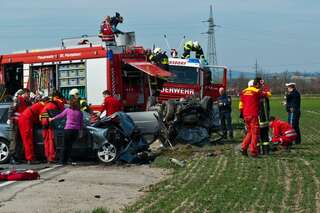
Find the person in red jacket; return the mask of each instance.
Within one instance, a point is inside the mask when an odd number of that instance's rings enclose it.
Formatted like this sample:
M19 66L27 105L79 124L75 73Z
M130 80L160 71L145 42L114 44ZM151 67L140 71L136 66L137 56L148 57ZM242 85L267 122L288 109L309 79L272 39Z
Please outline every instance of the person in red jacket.
M18 120L21 113L31 104L30 101L30 93L29 89L21 89L16 92L16 93L13 98L13 101L9 109L8 115L9 119L10 130L9 134L10 142L10 151L11 155L10 164L14 164L18 163L23 148L20 136L18 125Z
M45 156L46 156L48 163L50 163L54 162L55 158L55 152L54 133L54 129L51 124L50 126L49 117L53 117L64 110L64 102L59 92L55 91L52 95L51 100L46 103L40 113L42 129L42 132L44 143Z
M25 159L27 160L28 164L31 164L34 160L34 153L33 134L34 124L39 123L39 117L42 110L45 104L44 100L34 103L34 104L23 111L20 116L18 122L18 124L21 136L25 151Z
M266 93L261 91L258 80L252 80L248 82L248 87L241 92L240 97L239 107L240 111L240 116L244 119L247 130L247 133L242 143L242 153L247 156L247 150L249 147L250 152L253 157L257 157L258 155L257 143L259 139L259 122L260 100L262 97L271 96L271 93Z
M282 145L287 149L295 140L297 136L297 135L293 127L287 122L277 119L273 116L271 116L270 119L270 128L273 129L273 133L272 140L273 143L278 143Z
M101 111L102 114L105 110L106 111L106 115L109 116L116 112L122 111L123 109L123 104L117 99L112 96L109 90L105 90L103 93L104 99L103 107Z
M29 106L31 105L30 96L30 90L26 88L24 90L23 88L23 93L22 95L18 95L17 97L17 101L16 112L20 114L21 113Z

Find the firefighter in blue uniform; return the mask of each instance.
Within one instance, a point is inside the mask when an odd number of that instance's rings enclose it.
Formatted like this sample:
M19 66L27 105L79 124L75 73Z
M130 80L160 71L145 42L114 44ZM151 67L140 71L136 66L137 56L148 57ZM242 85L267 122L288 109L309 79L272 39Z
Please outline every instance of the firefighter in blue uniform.
M231 120L231 96L228 96L224 88L222 87L219 89L220 97L218 97L218 103L220 115L221 124L221 128L223 132L223 136L226 140L227 136L227 133L229 133L229 138L233 140L232 118Z
M300 132L299 123L301 113L300 109L301 97L299 92L297 91L295 83L286 83L286 85L288 92L285 97L286 101L285 103L287 112L288 112L288 122L292 125L295 130L297 134L295 144L300 144L301 142L301 136Z

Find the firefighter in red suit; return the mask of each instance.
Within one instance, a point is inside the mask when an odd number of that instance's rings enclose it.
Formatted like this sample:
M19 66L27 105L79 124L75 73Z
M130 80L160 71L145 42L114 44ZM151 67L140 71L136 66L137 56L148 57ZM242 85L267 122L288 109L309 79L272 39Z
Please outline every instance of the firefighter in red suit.
M60 96L58 92L54 92L50 101L47 102L40 113L42 129L42 133L44 141L44 145L45 155L47 159L48 163L54 162L55 160L55 152L54 133L54 128L50 125L49 121L49 117L53 117L64 110L64 102L62 98L60 98Z
M261 91L259 87L259 82L255 80L251 80L248 84L248 88L245 89L241 92L240 97L239 107L240 111L240 116L244 119L247 130L247 133L242 143L242 153L247 156L247 149L249 148L252 157L258 157L258 152L257 145L259 138L260 131L259 124L260 98L270 96L272 94Z
M18 121L18 124L21 136L25 151L25 159L27 160L28 164L32 163L34 160L34 153L33 134L34 124L39 123L40 114L43 108L44 108L45 103L44 101L40 101L35 103L31 106L24 110L21 114Z
M101 37L103 41L113 41L114 39L114 33L112 29L111 22L110 24L111 20L111 17L109 16L107 16L100 26L100 32L99 36Z
M16 112L20 114L21 113L30 105L30 90L28 89L23 89L23 94L18 96L17 99L17 101Z
M9 134L10 142L10 150L11 156L10 163L14 164L18 163L19 157L20 157L20 153L22 150L22 144L20 139L20 135L18 125L18 120L20 115L30 104L30 91L27 89L21 89L16 92L16 93L13 99L13 102L9 108L9 120L10 130Z
M270 118L270 128L273 129L273 133L272 140L273 143L278 143L282 145L287 149L296 139L297 135L293 127L287 122L279 120L272 116Z
M116 112L122 111L123 110L123 106L122 102L117 99L111 95L110 91L106 90L103 92L104 100L103 107L101 111L102 114L105 110L106 111L106 115L109 116Z

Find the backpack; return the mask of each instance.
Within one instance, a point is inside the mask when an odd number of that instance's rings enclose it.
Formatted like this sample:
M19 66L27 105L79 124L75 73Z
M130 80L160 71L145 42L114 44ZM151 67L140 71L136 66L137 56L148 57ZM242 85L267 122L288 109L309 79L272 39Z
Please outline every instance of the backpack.
M16 170L12 171L0 173L0 181L18 181L31 180L35 180L40 178L40 176L38 172L33 170L19 171L14 171Z

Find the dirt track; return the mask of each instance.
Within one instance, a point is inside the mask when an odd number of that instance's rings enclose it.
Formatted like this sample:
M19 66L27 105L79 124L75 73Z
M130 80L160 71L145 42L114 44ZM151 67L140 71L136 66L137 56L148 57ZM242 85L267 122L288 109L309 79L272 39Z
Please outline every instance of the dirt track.
M104 207L110 210L117 210L133 202L143 194L143 188L158 181L163 178L166 172L160 169L152 168L148 166L132 166L128 167L110 166L80 166L76 167L72 166L67 166L43 175L40 180L34 181L22 182L14 184L1 190L0 197L0 212L62 212L91 211L95 208L100 207Z

